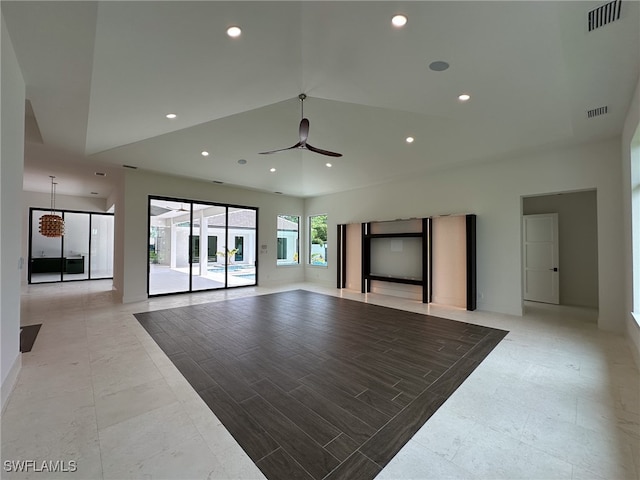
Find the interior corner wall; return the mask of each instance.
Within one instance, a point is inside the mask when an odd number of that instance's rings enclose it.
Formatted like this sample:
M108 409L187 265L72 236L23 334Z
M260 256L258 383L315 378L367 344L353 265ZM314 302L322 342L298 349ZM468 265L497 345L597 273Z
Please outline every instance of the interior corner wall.
M21 209L16 207L16 200L21 196L24 165L24 141L25 83L2 16L0 31L1 38L0 109L0 254L0 395L0 409L4 409L17 378L21 363L19 347L20 329L20 270L23 264L21 257Z
M559 225L559 238L560 304L598 308L598 268L597 221L597 191L591 190L587 191L529 197L523 199L523 215L535 214L558 213Z
M418 218L454 213L472 213L477 215L477 308L482 310L522 315L521 230L521 197L554 192L598 189L598 294L600 306L599 325L602 329L620 331L624 330L623 293L619 287L623 281L623 265L621 233L622 225L620 185L620 138L610 140L584 144L576 147L542 151L524 156L468 164L444 170L436 170L393 182L304 200L306 215L325 212L328 216L328 231L336 231L336 224L402 218ZM316 269L307 279L329 283L337 273L329 255L329 267L323 271Z
M623 305L623 311L625 316L626 332L630 341L637 365L640 369L640 319L636 320L631 313L634 309L634 274L633 270L634 258L633 254L632 197L632 186L640 183L640 77L629 109L623 130L621 145L622 151L622 184L623 206L621 210L624 221L623 226L624 245L622 250L624 255L623 268L623 290L624 294ZM640 276L640 272L635 272L636 282Z
M147 299L147 257L149 237L148 226L148 196L152 195L258 208L258 285L276 285L281 283L300 282L304 280L304 270L302 265L290 266L277 266L277 215L296 215L304 218L304 200L299 198L213 184L209 182L192 180L184 178L141 171L125 171L123 190L123 194L116 203L115 222L115 244L114 287L121 294L123 303L129 303ZM300 245L304 245L306 236L304 231L301 227L300 236Z

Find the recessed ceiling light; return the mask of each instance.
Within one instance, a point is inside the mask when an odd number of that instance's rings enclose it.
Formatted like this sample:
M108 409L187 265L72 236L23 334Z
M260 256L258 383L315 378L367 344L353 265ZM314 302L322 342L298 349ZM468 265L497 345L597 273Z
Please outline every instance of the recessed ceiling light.
M469 100L470 99L470 95L468 94L462 94L458 96L458 99L463 102L465 102Z
M429 68L433 71L438 71L436 72L444 71L448 69L450 65L447 62L443 61L435 61L429 64Z
M272 173L276 171L276 168L272 168L274 167L270 168L270 172L272 172Z
M166 118L170 119L174 119L178 117L177 116L175 113L168 113L167 115L166 113Z
M246 159L239 159L238 162L238 164L243 165L244 165L248 162L247 161Z
M240 36L242 32L239 26L229 26L227 30L227 35L232 38L236 38Z
M393 26L397 27L401 27L405 26L407 22L407 18L406 16L401 14L398 14L393 17L391 21Z
M408 143L413 143L415 139L413 138L415 137L409 136L404 140Z
M326 166L330 168L332 167L332 164L330 163L326 163Z
M207 151L203 151L202 150L201 155L207 157L205 156L209 156L209 152Z

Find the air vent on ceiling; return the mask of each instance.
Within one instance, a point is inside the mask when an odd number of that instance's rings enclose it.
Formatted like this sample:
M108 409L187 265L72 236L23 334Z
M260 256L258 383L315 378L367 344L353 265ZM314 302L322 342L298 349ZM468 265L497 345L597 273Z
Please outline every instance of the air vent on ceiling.
M603 115L608 113L608 108L607 106L604 106L593 109L587 111L587 117L590 118Z
M619 19L621 14L621 0L614 0L607 3L588 12L588 30L592 31L607 24Z
M125 168L136 170L138 169L138 167L130 165L125 164L121 165Z

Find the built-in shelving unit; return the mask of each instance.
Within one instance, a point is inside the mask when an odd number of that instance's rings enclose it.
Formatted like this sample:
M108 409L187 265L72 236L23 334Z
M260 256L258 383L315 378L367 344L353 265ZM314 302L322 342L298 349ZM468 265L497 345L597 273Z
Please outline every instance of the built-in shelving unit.
M361 231L348 236L353 240L347 241L347 225L338 225L338 253L337 288L346 288L347 277L360 283L362 294L374 291L391 291L395 294L416 299L420 292L424 303L437 302L465 307L465 302L467 310L476 310L476 215L471 215L418 218L403 220L368 222L360 224ZM351 255L347 255L348 248L359 235L360 253L353 250ZM405 284L415 287L384 287L385 283ZM450 220L445 222L445 217L455 217L452 230ZM360 265L355 266L353 258L361 257ZM359 280L352 275L361 269ZM434 235L434 224L438 232L437 243ZM449 249L449 243L455 246Z
M371 282L378 281L422 286L422 301L427 304L430 300L430 282L429 247L430 217L421 219L399 220L389 222L370 222L362 224L362 293L371 292Z

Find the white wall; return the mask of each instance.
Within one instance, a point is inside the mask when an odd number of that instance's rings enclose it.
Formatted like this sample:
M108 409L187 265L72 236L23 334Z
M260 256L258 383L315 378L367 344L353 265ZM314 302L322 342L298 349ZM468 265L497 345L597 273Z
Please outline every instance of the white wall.
M148 196L153 195L254 207L258 207L258 283L262 285L304 281L303 265L277 267L277 215L297 215L303 217L303 200L298 198L230 187L175 177L140 171L126 171L124 181L124 195L116 203L116 269L114 273L114 287L119 293L124 303L139 301L147 298L146 288L147 278L148 210ZM305 244L305 235L301 228L301 245Z
M624 200L622 209L624 221L624 247L623 251L624 257L624 289L624 310L626 330L632 345L637 365L640 367L640 317L637 321L631 314L633 310L633 269L631 209L631 194L632 178L640 176L640 125L640 77L627 116L622 135L622 191ZM632 159L635 155L636 167L632 169Z
M623 275L621 193L620 138L587 144L578 147L552 150L529 155L428 173L424 176L305 200L306 215L328 213L328 232L336 232L336 224L400 218L423 217L451 213L477 213L477 263L478 309L522 315L521 252L521 197L563 191L598 189L598 199L599 298L600 304L599 326L606 330L623 331L625 319L623 306L624 294L620 287L624 280ZM331 252L327 269L305 268L305 278L309 281L329 283L335 278L335 254Z
M0 123L0 302L0 410L6 406L6 402L16 382L21 363L19 348L20 324L20 303L21 231L21 212L19 208L15 208L21 195L24 159L24 136L25 84L2 16L0 38L1 50L0 57L2 62L0 80L1 85L0 108L1 112Z
M597 196L595 191L576 192L523 198L523 215L533 214L558 213L559 235L560 304L567 305L583 306L593 308L598 308L598 269L597 260L598 256L597 233Z

